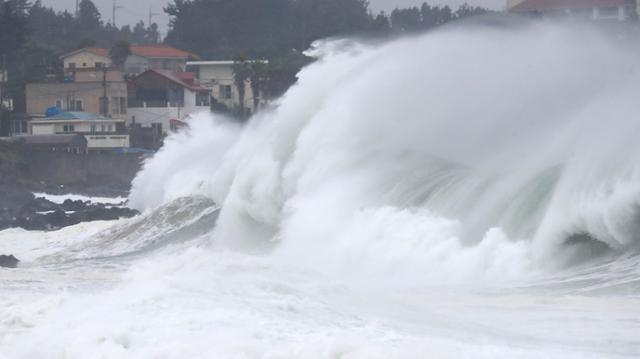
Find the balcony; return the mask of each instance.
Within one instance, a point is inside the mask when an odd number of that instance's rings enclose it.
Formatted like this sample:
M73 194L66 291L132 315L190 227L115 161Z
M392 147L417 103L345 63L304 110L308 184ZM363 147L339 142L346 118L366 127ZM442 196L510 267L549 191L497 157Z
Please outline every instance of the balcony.
M154 100L148 100L128 99L128 108L171 108L184 107L184 101L176 101Z

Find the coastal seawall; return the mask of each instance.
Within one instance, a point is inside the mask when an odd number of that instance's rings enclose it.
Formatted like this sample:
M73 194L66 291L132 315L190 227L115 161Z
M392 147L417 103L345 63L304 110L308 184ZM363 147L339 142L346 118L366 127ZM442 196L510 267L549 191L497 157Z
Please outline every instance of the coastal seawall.
M105 186L128 187L138 171L140 170L144 157L139 154L76 154L53 152L30 152L23 160L24 172L32 181L43 182L66 186Z

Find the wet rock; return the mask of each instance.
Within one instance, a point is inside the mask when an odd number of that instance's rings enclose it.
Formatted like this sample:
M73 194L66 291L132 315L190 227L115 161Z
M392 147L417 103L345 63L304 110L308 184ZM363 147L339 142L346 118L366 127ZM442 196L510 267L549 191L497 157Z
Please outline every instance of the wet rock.
M105 220L114 220L122 218L129 218L138 215L140 212L124 207L109 207L102 204L92 204L88 202L76 201L66 201L61 205L56 204L43 199L36 199L24 205L18 209L0 209L0 230L8 228L12 228L19 227L28 230L55 230L83 222Z
M86 203L80 200L73 201L73 200L68 199L63 202L62 207L65 211L81 211L87 208L88 206L88 202Z
M12 268L16 268L19 262L19 261L15 256L11 255L0 255L0 267Z

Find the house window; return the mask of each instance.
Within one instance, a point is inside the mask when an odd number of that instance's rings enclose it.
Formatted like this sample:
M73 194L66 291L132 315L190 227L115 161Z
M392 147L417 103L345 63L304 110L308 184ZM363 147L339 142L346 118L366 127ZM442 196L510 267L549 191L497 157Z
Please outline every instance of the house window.
M209 106L210 104L210 93L208 92L197 92L196 97L196 106Z
M83 111L83 100L71 100L70 102L69 111Z
M109 124L108 127L108 132L112 132L113 130L112 124Z
M71 62L71 63L68 64L68 68L72 70L74 70L76 67L76 63Z
M231 85L220 85L219 88L220 97L223 99L227 100L232 98L232 89Z
M61 100L56 100L55 102L55 106L61 109L63 109L63 101Z
M127 110L126 98L124 97L120 97L120 113L122 114L126 114Z
M119 103L120 105L119 98L117 97L113 97L111 101L112 109L111 113L112 112L114 114L119 114L120 112Z
M64 125L63 128L63 132L69 133L70 132L74 132L75 128L74 130L74 125Z
M96 133L96 125L91 125L91 133L94 134Z
M82 66L83 67L87 67L87 63L83 63Z
M101 62L96 62L95 64L95 68L98 69L102 69L104 66L105 65Z
M105 132L105 125L101 125L101 132Z

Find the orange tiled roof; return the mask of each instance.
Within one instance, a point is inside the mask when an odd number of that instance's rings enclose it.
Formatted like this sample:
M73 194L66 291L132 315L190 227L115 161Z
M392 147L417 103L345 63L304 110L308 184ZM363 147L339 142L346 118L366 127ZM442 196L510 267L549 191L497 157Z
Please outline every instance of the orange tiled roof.
M627 5L633 2L626 0L525 0L512 7L510 10L517 12L550 10L574 8L609 7Z
M181 50L165 45L131 45L130 47L132 54L149 58L188 58L193 56L191 53Z

